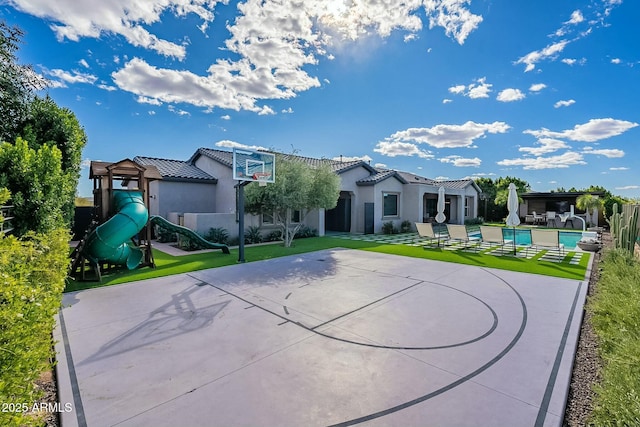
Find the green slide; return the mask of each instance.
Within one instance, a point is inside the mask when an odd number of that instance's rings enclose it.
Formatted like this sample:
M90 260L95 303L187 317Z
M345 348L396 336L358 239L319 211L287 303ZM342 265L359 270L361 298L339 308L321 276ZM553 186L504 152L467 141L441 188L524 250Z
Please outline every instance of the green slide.
M125 265L129 269L135 269L139 264L143 256L142 251L138 248L129 245L128 241L139 232L146 225L149 215L143 200L141 192L118 190L114 192L113 198L116 214L89 234L82 251L85 256L95 262L108 261L118 265Z
M151 216L150 221L156 225L171 232L174 232L182 235L193 241L197 242L198 245L208 249L221 249L223 253L228 254L230 253L228 246L223 244L209 242L187 227L180 226L169 221L160 216Z

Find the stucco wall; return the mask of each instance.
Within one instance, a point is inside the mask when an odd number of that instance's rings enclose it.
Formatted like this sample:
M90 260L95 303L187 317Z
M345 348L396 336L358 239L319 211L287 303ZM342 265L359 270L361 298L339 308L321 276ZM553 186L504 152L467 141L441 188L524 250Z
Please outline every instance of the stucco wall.
M232 169L224 165L205 156L200 156L195 163L196 166L206 172L218 179L217 188L215 199L216 212L221 213L235 213L236 209L236 191L235 186L238 182L233 180Z
M215 196L217 188L215 184L209 183L174 182L170 181L157 181L151 183L150 190L150 205L149 207L151 215L159 215L167 219L168 212L183 212L187 210L190 212L215 212L216 209Z

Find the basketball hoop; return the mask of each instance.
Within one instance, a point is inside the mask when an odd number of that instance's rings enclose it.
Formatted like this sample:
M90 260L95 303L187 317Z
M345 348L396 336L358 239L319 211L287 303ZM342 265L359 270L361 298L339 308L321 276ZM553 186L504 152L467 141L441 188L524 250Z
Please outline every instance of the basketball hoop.
M261 187L265 187L267 186L267 182L262 180L258 180L260 181L257 181L259 186Z

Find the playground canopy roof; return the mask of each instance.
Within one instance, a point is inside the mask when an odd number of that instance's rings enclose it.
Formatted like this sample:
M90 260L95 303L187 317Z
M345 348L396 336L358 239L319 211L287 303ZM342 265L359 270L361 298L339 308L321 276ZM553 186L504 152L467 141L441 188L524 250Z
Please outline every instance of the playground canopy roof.
M129 159L125 159L115 163L108 162L92 161L90 165L90 173L89 178L93 179L98 177L109 176L110 172L113 177L124 178L137 178L142 171L146 179L151 180L161 180L162 177L156 166L148 165L143 166Z

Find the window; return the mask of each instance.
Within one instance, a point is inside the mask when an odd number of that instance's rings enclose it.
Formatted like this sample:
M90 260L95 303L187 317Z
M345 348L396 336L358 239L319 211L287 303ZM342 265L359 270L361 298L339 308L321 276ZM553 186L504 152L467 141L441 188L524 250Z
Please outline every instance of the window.
M383 193L383 217L395 216L399 216L399 198L397 193Z
M273 225L274 223L274 216L273 214L263 213L262 216L262 224L267 225Z
M470 199L467 197L465 197L464 211L464 215L465 217L469 217L470 216L469 211L469 203Z

